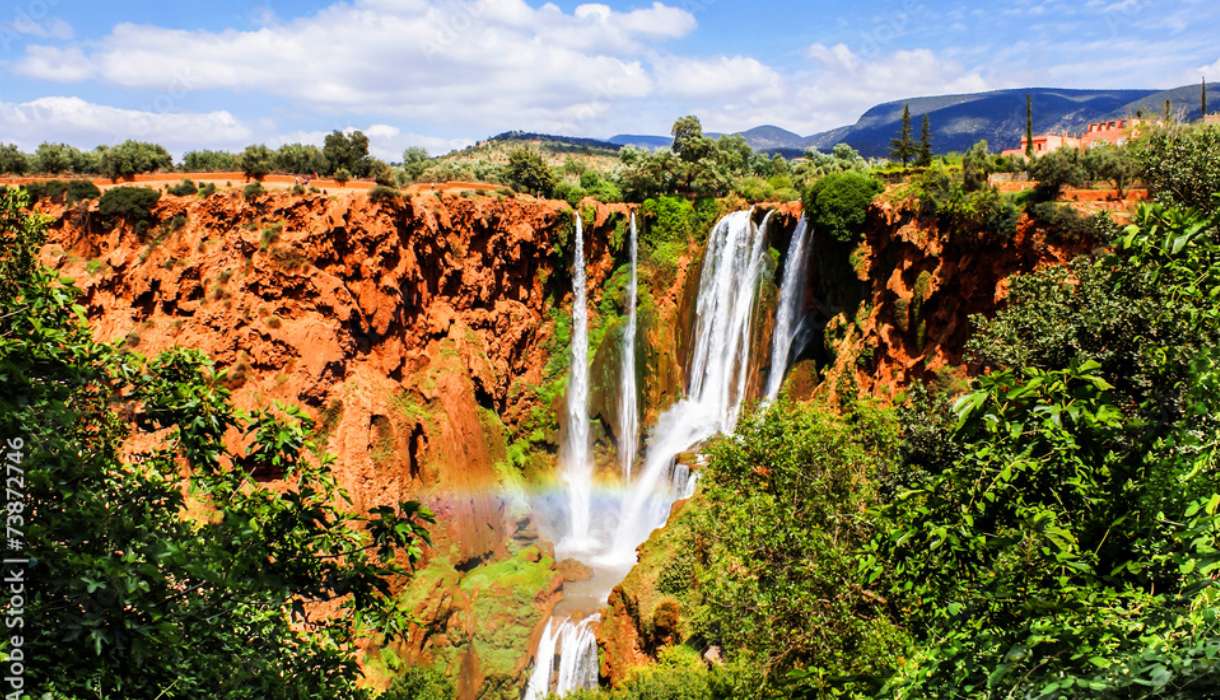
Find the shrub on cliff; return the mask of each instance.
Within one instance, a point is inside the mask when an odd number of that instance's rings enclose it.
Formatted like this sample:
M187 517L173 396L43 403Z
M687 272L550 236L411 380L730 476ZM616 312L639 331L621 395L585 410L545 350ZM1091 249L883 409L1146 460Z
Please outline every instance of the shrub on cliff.
M124 187L112 187L104 193L99 200L98 211L101 216L110 219L121 218L134 225L146 224L153 219L152 208L160 198L160 193L155 190L144 187Z
M370 202L381 204L392 204L400 201L400 194L395 188L379 185L370 192L369 196Z
M88 180L73 179L75 180L53 180L30 183L24 187L29 194L32 202L45 199L60 203L72 204L79 202L98 198L101 194L99 188Z
M171 187L167 190L169 194L177 196L187 196L196 194L198 189L194 182L188 179L183 179L180 183Z
M868 209L874 197L884 189L882 183L875 178L861 172L849 171L825 176L816 181L803 198L806 215L814 229L838 241L846 243L857 240L866 221Z
M113 344L96 342L80 314L78 291L38 262L45 222L25 212L24 192L0 193L0 411L10 484L20 481L24 493L9 499L9 523L23 532L7 544L20 550L25 578L39 582L24 589L24 627L25 687L47 697L202 698L366 698L370 694L358 686L357 633L378 631L398 635L409 622L391 595L388 580L419 558L432 514L415 502L379 506L363 517L343 509L344 495L330 469L332 459L314 449L311 420L295 407L235 412L221 374L197 351L177 349L147 360ZM227 432L245 438L230 452ZM274 487L262 483L270 475L281 479Z

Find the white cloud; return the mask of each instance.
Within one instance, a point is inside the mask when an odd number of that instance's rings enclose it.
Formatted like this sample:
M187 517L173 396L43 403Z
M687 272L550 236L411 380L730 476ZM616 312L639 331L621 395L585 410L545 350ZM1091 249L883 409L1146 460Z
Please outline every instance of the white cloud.
M87 53L30 46L17 67L19 73L48 80L77 81L90 77L89 65L102 81L128 88L174 91L228 90L291 99L330 112L433 123L475 132L514 127L572 132L585 130L609 111L610 102L647 97L656 87L648 64L653 42L685 36L696 27L690 12L661 3L625 12L598 4L580 5L570 14L549 3L536 8L521 0L486 0L426 2L411 0L357 0L332 5L312 15L282 23L274 20L255 30L194 31L121 23Z
M192 148L211 147L235 147L249 143L251 139L251 130L226 111L202 113L168 112L164 113L124 109L91 103L76 97L45 97L22 103L0 102L0 133L23 148L31 149L43 141L65 142L84 147L119 142L130 137L157 142L176 152Z
M721 57L710 59L692 59L673 56L658 62L655 69L660 91L668 95L686 98L707 98L752 95L757 99L778 97L782 92L782 78L775 70L753 58L741 56Z
M94 75L94 68L81 49L73 47L64 49L52 46L32 45L27 47L25 59L16 67L18 72L29 77L56 82L79 82Z
M49 18L44 21L39 21L27 15L19 14L16 18L6 25L7 30L17 34L44 39L50 39L65 40L70 39L75 35L72 26L61 18Z

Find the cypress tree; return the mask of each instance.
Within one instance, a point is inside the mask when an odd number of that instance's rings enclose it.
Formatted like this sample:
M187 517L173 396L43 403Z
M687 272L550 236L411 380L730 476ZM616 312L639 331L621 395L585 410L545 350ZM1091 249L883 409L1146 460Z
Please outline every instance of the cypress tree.
M1166 99L1164 105L1164 120L1167 124L1172 120L1171 103L1171 99Z
M916 166L926 167L931 165L932 157L932 149L929 117L926 113L922 118L920 141L917 152L916 161Z
M904 106L900 136L891 141L891 157L896 160L900 160L905 168L915 154L915 147L913 143L910 116L909 104Z
M1034 135L1033 122L1032 99L1032 95L1027 94L1026 99L1026 156L1032 158L1034 154Z

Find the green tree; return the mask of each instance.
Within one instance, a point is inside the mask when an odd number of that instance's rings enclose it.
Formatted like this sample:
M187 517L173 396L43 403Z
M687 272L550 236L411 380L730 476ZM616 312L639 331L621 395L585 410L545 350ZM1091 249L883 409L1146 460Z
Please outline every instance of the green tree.
M1123 147L1117 147L1110 144L1101 143L1091 147L1084 153L1083 166L1092 180L1104 180L1113 183L1120 197L1124 194L1127 184L1138 175L1139 165L1128 149Z
M5 173L17 175L25 174L29 170L30 164L30 158L25 154L14 144L0 144L0 173Z
M963 187L967 193L980 190L987 186L992 164L992 158L988 142L984 140L980 140L965 153L962 160L962 169Z
M39 585L27 587L25 647L27 687L51 697L200 698L362 698L354 637L357 629L399 634L408 622L390 595L389 580L420 556L432 515L415 502L379 506L363 517L343 509L344 495L330 470L331 458L320 454L310 439L312 420L294 407L234 412L221 374L199 352L177 348L150 360L94 339L77 304L79 292L37 261L46 222L27 211L23 192L0 192L0 408L0 428L8 452L19 451L26 493L22 515L29 578Z
M209 150L194 150L186 153L183 158L182 169L187 172L216 172L237 171L241 170L241 159L239 155L223 151Z
M172 157L164 147L156 144L127 140L120 144L106 149L100 156L100 167L101 173L112 180L131 177L137 174L172 169Z
M868 209L874 197L884 189L882 183L872 176L854 171L826 175L820 179L806 192L803 200L806 214L815 230L843 243L855 241L860 235L867 220Z
M920 137L919 143L915 157L915 165L922 167L930 166L932 162L933 152L929 117L926 113L922 118Z
M1025 150L1026 157L1030 159L1034 158L1034 126L1033 115L1032 94L1026 94L1026 101Z
M1065 186L1081 187L1087 182L1088 176L1080 151L1074 148L1060 148L1038 158L1029 169L1031 175L1038 183L1034 196L1041 201L1048 201L1056 198Z
M44 173L57 174L72 172L84 172L83 167L85 159L82 153L77 149L67 144L53 144L44 142L37 147L34 156L34 170Z
M519 191L542 197L549 197L554 192L557 180L552 170L545 162L541 154L537 149L526 147L518 147L509 152L506 176L509 183Z
M427 166L430 159L427 150L421 147L415 146L404 149L403 156L403 162L402 166L405 176L409 182L417 181L423 173Z
M276 150L274 158L274 169L282 172L300 175L310 175L327 171L327 161L321 149L316 146L298 143L284 144Z
M672 126L671 133L673 138L672 151L685 162L694 162L710 155L712 148L712 141L704 136L700 120L695 115L687 115L676 120Z
M246 177L256 180L261 180L274 169L275 161L275 155L267 146L260 144L246 146L241 156L241 168Z
M904 105L899 136L891 141L890 150L890 155L892 159L900 161L904 167L916 156L916 148L913 139L909 105Z
M349 134L336 130L326 136L322 150L327 162L327 174L334 175L341 169L346 170L354 177L360 178L366 176L370 167L369 152L369 140L363 132L356 130Z
M1213 195L1220 191L1220 128L1213 125L1195 127L1177 125L1172 127L1156 129L1132 145L1139 168L1139 176L1147 184L1151 194L1159 201L1178 204L1205 211L1213 205Z

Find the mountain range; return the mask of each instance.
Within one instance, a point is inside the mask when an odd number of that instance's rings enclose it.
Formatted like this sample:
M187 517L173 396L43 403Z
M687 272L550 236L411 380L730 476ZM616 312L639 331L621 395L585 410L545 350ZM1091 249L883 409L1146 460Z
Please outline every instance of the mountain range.
M926 115L929 120L934 151L940 153L965 150L981 139L986 139L994 150L1018 146L1025 127L1026 95L1032 96L1035 132L1079 132L1090 122L1142 114L1162 114L1166 99L1177 117L1194 120L1200 116L1200 85L1190 85L1168 90L1120 89L1102 90L1041 88L1008 89L977 93L909 98L880 104L869 109L853 124L806 136L772 125L762 125L738 133L756 150L793 156L812 148L827 151L838 143L847 143L867 157L881 157L888 153L890 141L899 133L904 105L911 109L914 135L918 137L921 118ZM669 136L621 134L607 139L608 144L654 149L670 146ZM1220 105L1220 87L1208 86L1209 104Z

